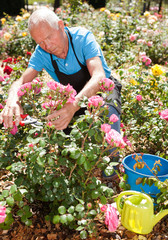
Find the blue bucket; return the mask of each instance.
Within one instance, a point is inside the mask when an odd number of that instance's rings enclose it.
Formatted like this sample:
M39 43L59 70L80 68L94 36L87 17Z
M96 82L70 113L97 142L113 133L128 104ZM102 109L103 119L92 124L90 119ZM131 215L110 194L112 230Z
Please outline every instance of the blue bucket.
M155 177L145 165L144 168L140 169L136 168L136 172L133 168L136 162L134 158L132 157L133 155L132 154L125 157L122 162L125 170L125 172L128 176L127 182L130 186L131 190L133 190L146 193L154 196L160 192L160 191L153 183L152 187L147 184L144 185L144 186L141 184L136 184L136 180L140 177L140 178L147 177ZM143 154L142 158L143 160L148 166L151 170L153 168L155 161L161 160L160 161L160 163L163 165L161 166L160 167L160 171L159 171L157 176L162 182L168 179L168 160L165 159L158 156L153 155L149 154ZM138 153L138 155L142 155L140 154Z

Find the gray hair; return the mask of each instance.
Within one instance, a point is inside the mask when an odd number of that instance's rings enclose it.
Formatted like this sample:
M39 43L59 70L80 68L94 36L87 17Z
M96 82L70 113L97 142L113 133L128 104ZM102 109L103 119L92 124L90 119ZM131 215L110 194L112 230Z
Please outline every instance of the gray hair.
M38 25L40 23L48 23L51 27L57 29L58 31L58 24L59 18L53 11L46 7L44 7L34 11L31 15L28 21L28 28L30 33L33 27Z

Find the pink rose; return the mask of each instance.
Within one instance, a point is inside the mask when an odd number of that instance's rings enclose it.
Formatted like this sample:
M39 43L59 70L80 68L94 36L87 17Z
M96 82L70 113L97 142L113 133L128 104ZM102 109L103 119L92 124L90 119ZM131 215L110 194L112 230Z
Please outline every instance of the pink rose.
M5 80L1 75L0 77L0 82L6 81Z
M108 226L108 230L111 232L113 232L117 229L119 222L117 214L117 210L110 204L107 204L107 209L105 215L105 224Z
M146 44L150 47L152 47L153 43L154 42L150 41Z
M141 101L142 100L142 96L141 95L137 95L136 97L137 101Z
M6 208L2 206L0 206L0 223L3 223L5 221L6 215Z
M105 137L107 142L110 146L115 147L124 148L126 144L125 143L120 133L119 134L116 130L112 129L107 133L106 132L106 136Z
M29 143L31 144L27 145L31 148L35 147L34 146L33 143Z
M142 62L144 62L146 66L149 66L151 63L152 62L150 58L146 56L143 56L142 58Z
M120 126L122 128L125 126L123 125L125 124L121 123Z
M3 109L4 107L0 102L0 109Z
M107 78L103 78L100 82L100 89L106 91L112 91L114 89L115 85L113 81L111 79Z
M102 124L101 126L101 130L106 133L110 131L111 130L111 126L108 124Z
M106 205L102 205L100 208L101 211L104 212L107 210L107 206Z
M51 127L53 125L51 124L53 123L49 122L48 121L47 126Z
M119 120L118 116L116 114L112 114L109 119L111 123L112 122L114 123L117 122Z
M92 208L92 203L87 203L87 208L90 209Z
M47 86L52 90L56 90L59 86L60 84L54 81L49 81L51 82L47 82Z
M88 99L89 103L88 101L88 106L89 108L94 107L96 108L103 105L104 103L103 98L97 95L95 96L93 96Z
M14 125L10 132L13 136L14 135L18 132L18 129L16 125L14 123Z
M124 136L123 139L126 144L131 147L132 146L131 142L127 139L127 136Z
M159 113L161 119L166 119L164 120L168 121L168 109L166 109L162 111Z
M131 34L129 38L131 42L135 41L137 37L137 35L133 34Z

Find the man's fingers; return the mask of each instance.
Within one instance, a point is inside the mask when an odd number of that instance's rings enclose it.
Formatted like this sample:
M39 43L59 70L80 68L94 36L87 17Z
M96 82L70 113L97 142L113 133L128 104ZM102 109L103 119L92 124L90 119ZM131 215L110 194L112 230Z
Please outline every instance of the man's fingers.
M21 119L20 114L20 109L19 108L15 108L14 114L15 116L15 122L16 126L18 126Z

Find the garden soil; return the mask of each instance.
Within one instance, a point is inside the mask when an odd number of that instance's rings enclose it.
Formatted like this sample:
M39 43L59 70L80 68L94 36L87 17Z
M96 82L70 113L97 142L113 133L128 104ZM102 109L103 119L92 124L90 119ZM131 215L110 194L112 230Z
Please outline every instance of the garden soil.
M49 221L45 221L44 217L48 210L48 204L39 202L37 202L30 206L34 214L32 218L32 225L28 227L23 224L17 216L14 216L15 221L14 222L9 230L4 230L0 229L0 240L80 240L80 236L79 233L66 227L59 224L53 224ZM97 231L95 235L87 238L87 240L113 240L118 239L118 240L122 239L135 240L164 240L168 239L168 216L166 216L159 222L155 225L152 232L147 235L140 235L132 232L124 228L121 224L120 219L120 214L119 217L119 225L116 231L112 233L108 231L108 229L103 220L99 219L96 220L96 227ZM95 172L96 177L100 178L103 182L113 189L116 195L117 196L121 191L118 186L118 180L110 181L101 179L101 174L99 172ZM0 190L8 188L10 184L11 186L11 182L5 181L6 175L9 173L0 171ZM50 77L46 74L44 79L46 80ZM0 68L0 76L2 73L2 68ZM14 210L17 211L17 209Z

